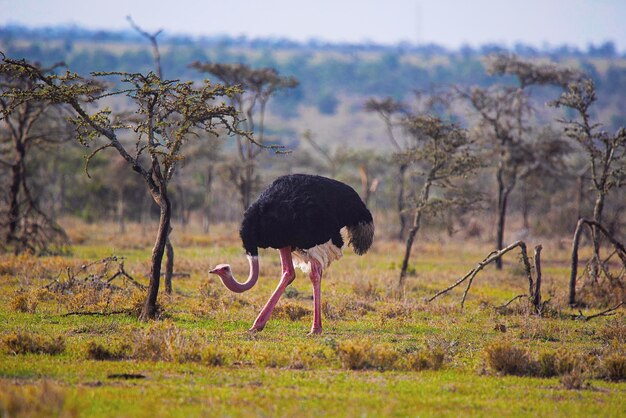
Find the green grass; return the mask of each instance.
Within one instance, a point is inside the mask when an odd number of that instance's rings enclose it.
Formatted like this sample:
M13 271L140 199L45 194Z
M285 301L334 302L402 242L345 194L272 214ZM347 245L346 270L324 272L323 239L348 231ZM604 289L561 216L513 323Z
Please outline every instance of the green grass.
M601 371L602 359L611 354L620 357L626 350L624 313L583 322L570 319L564 305L567 277L567 253L544 251L544 295L551 298L549 315L541 318L529 314L520 300L505 314L493 309L527 288L526 278L519 274L516 257L505 258L507 270L499 274L489 267L478 274L463 311L459 306L462 288L429 304L423 300L461 277L489 252L489 246L417 243L412 264L416 274L408 278L405 296L399 301L388 290L396 283L401 243L378 242L365 257L357 257L350 251L326 273L322 284L324 335L308 336L313 314L292 320L284 310L273 317L261 334L249 335L247 330L277 283L280 267L276 251L261 252L261 277L256 287L243 295L230 294L215 278L208 278L207 269L220 262L230 262L237 276L245 276L247 265L232 230L217 233L232 237L224 247L204 237L184 236L176 246L177 271L189 272L190 277L175 279L173 297L159 296L165 318L148 324L124 313L100 315L64 315L70 312L107 312L132 308L142 296L117 279L113 283L127 290L106 293L83 289L62 295L41 290L56 278L63 281L68 267L75 273L82 264L114 254L126 257L126 270L145 284L149 255L149 243L127 245L123 239L106 243L87 237L66 257L0 256L0 416L211 416L623 416L626 381L607 381ZM570 390L562 377L504 376L494 371L486 360L486 347L504 343L523 348L534 359L542 353L568 353L586 363L581 390ZM65 350L59 354L11 354L4 342L13 334L65 339ZM312 310L312 291L309 280L299 271L288 298L283 297L278 307L292 305ZM91 360L89 346L122 352L122 361ZM409 359L433 356L437 351L444 354L441 366L413 366ZM110 377L122 374L142 375L138 380ZM367 364L359 371L350 368L356 364Z

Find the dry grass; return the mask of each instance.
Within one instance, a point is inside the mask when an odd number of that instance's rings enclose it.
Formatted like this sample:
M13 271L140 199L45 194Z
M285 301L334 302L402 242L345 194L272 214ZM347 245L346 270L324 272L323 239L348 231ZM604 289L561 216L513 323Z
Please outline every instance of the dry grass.
M75 248L75 255L62 262L45 257L28 257L23 260L35 274L43 273L45 281L21 268L13 257L0 258L0 265L13 276L1 276L0 319L8 325L0 331L0 342L23 330L51 339L62 334L67 344L64 355L52 358L46 355L22 357L0 350L1 371L6 376L48 376L68 383L80 382L65 398L88 395L90 412L95 416L111 416L110 404L130 415L140 415L147 404L166 408L178 403L180 415L193 416L210 404L216 415L254 414L253 406L267 416L298 415L304 407L318 415L340 415L343 410L356 414L411 415L425 401L427 414L436 414L442 405L475 405L477 415L549 414L554 408L554 398L542 398L546 387L554 388L555 383L573 389L595 388L582 394L559 391L559 405L593 416L593 401L616 411L623 391L625 331L622 308L611 318L600 317L589 321L572 321L569 308L557 302L567 295L566 268L567 248L553 262L545 249L544 283L551 299L549 315L538 318L520 304L504 314L493 308L525 290L526 283L508 269L517 261L508 260L502 273L490 270L476 280L463 310L458 304L462 288L429 304L424 299L454 282L489 251L477 244L469 245L429 238L419 242L412 262L417 274L407 280L406 294L399 300L387 290L397 283L398 254L404 249L399 243L380 240L364 258L348 252L324 274L322 301L324 335L306 337L312 316L312 291L308 278L299 272L263 333L249 335L246 331L275 287L281 270L277 252L264 250L261 276L256 288L244 294L229 293L216 278L207 278L206 268L220 262L230 262L239 277L248 269L235 230L222 233L235 244L225 247L208 237L195 238L189 233L187 244L202 243L200 247L177 246L177 265L191 276L174 279L174 295L159 294L159 301L165 319L143 324L135 318L146 294L127 287L118 278L112 283L121 289L105 288L83 283L67 283L66 266L76 269L88 259L97 260L112 253L110 246L94 246L88 231L84 238L86 245ZM145 271L150 249L121 251L128 258L126 269L144 285L147 278L134 272ZM148 378L134 385L106 379L109 373L142 374ZM330 386L321 399L309 395L319 390L320 381ZM243 387L245 392L232 397L232 387ZM500 377L508 373L524 376L518 380ZM21 339L21 346L43 346ZM388 409L375 406L395 401ZM94 226L95 241L103 240ZM85 313L65 316L73 309ZM477 375L482 366L491 373ZM460 413L452 406L444 413ZM56 278L59 286L47 286ZM129 315L111 315L120 310ZM544 383L536 378L553 378Z

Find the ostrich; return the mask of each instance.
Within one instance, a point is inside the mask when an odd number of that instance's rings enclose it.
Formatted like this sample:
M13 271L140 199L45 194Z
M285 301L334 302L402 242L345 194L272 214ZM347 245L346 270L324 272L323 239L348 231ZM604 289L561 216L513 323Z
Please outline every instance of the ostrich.
M225 286L232 291L239 293L247 291L256 284L259 274L258 247L279 249L282 269L282 276L278 285L252 325L250 332L257 332L262 330L285 289L295 278L294 264L309 276L313 286L314 318L310 334L321 334L322 330L320 293L322 273L333 261L342 257L343 240L340 231L345 225L349 238L349 243L358 255L364 254L370 247L373 241L374 229L372 215L353 188L339 181L315 175L293 174L277 178L246 211L240 229L240 234L250 267L249 278L243 283L236 281L228 264L220 264L208 272L218 275Z

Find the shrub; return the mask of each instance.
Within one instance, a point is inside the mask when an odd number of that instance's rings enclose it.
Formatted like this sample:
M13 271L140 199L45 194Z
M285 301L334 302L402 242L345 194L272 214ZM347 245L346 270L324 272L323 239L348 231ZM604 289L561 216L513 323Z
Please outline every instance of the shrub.
M168 321L152 323L147 329L137 330L130 335L131 345L130 358L142 360L159 361L177 361L181 363L188 362L204 362L210 365L221 365L225 362L223 356L216 350L195 334L186 334L172 323Z
M16 312L29 313L33 313L36 311L37 301L31 299L28 293L24 292L19 292L12 298L10 304L12 310Z
M619 353L612 353L604 357L601 362L602 373L605 378L612 381L617 381L626 380L626 355Z
M445 358L445 353L443 349L438 348L433 350L421 350L408 354L406 358L406 363L409 370L419 371L424 370L439 370L443 365Z
M563 349L560 349L555 352L542 352L539 356L536 369L536 375L543 377L552 377L565 375L573 371L576 367L580 367L581 361L570 352Z
M67 404L65 392L60 388L47 381L43 381L43 383L36 385L15 386L5 385L0 393L0 416L3 417L70 417L79 416L80 414L75 405Z
M209 347L203 351L202 357L203 363L204 363L210 366L221 366L225 364L225 359L223 354L218 351L215 347Z
M571 371L563 375L561 379L561 383L566 389L575 390L579 390L583 388L585 382L584 379L584 374L582 368L576 368Z
M337 349L338 354L343 367L353 370L375 369L380 370L390 370L398 367L397 363L399 357L398 352L385 345L378 346L374 346L368 341L345 341L338 344Z
M124 359L128 357L131 350L130 345L126 344L116 344L112 347L106 347L101 344L97 343L91 340L87 345L86 351L86 355L87 359L100 360L120 360Z
M21 333L17 333L8 335L4 339L4 344L9 353L16 355L21 354L33 353L38 354L47 354L54 355L62 353L65 349L65 342L64 338L60 336L54 337L45 337L28 333Z
M353 293L358 296L367 300L375 301L381 299L381 293L379 289L370 281L365 282L361 280L354 282L352 286Z
M312 314L311 310L294 303L288 303L290 302L279 305L275 308L274 313L277 317L287 318L293 321L297 321L303 318Z
M605 342L609 343L615 341L621 344L626 343L626 325L623 321L617 320L612 320L606 324L604 328L600 332L600 338Z
M504 374L519 375L523 375L527 374L531 371L532 367L531 361L527 352L523 349L517 347L513 347L510 342L497 342L485 348L486 359L489 366L496 371Z

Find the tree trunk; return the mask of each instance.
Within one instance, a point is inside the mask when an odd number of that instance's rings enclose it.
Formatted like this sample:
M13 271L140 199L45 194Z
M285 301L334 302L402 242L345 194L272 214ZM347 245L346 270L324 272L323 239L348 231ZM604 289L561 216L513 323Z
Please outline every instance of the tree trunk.
M124 214L125 210L124 191L123 187L118 190L117 214L118 219L119 233L123 235L126 231L125 226L125 219Z
M533 294L533 289L531 289L532 302L535 308L535 312L539 314L541 313L541 287L542 281L541 264L541 260L540 258L542 249L542 245L537 245L535 248L534 258L535 270L535 288Z
M244 170L245 173L244 177L244 181L242 187L243 194L242 199L243 211L247 210L251 203L252 197L252 186L254 173L254 169L251 161L248 161Z
M422 189L414 217L412 226L408 235L404 257L402 264L398 286L401 293L406 279L406 278L410 256L415 237L420 227L422 214L428 200L430 188L432 183L430 179L424 184L423 190Z
M576 208L576 219L580 219L582 216L582 208L584 197L584 175L582 174L577 177L577 185Z
M159 195L154 198L160 208L160 213L159 224L156 241L152 250L151 263L150 280L147 297L142 311L139 319L144 321L155 318L157 313L157 307L156 303L159 289L161 268L165 247L169 236L171 220L171 203L168 196L166 186L162 185L159 189Z
M15 148L17 154L15 162L11 167L11 179L9 191L9 209L8 213L9 219L8 228L7 243L16 239L19 226L20 215L19 200L19 196L20 188L24 180L25 171L24 162L25 149L19 142Z
M592 225L591 227L594 255L591 265L591 274L593 279L597 278L599 274L600 265L600 236L599 231L597 227ZM596 201L594 206L593 219L596 223L601 224L602 214L604 205L604 201L605 195L600 191L597 196Z
M183 231L185 231L189 220L184 188L181 183L180 176L176 184L176 189L178 196L177 203L178 201L178 214L181 225Z
M578 263L578 250L580 238L583 227L585 221L582 217L578 222L574 235L572 243L571 266L570 273L569 292L569 296L568 301L570 306L576 306L576 286Z
M521 199L521 208L523 219L523 228L529 231L530 227L529 222L530 202L529 204L528 187L526 183L527 182L523 182L521 190L522 194Z
M209 166L207 169L207 175L205 187L206 187L204 203L203 224L203 232L208 235L210 226L211 202L211 195L213 179L213 167Z
M398 233L397 238L400 242L404 239L406 227L406 215L404 212L405 206L404 208L405 177L405 173L408 167L407 164L402 163L399 167L399 178L397 202L397 209L399 220L400 227Z
M166 294L171 295L172 293L172 281L174 265L174 251L173 246L169 238L169 233L168 238L166 244L165 250L166 256L165 277L165 290ZM172 228L170 228L170 233L171 235Z
M507 206L509 194L513 187L505 187L503 182L501 173L498 173L498 217L497 224L496 249L499 251L504 248L504 236L506 217ZM498 257L495 261L496 270L502 270L503 266L502 258Z

